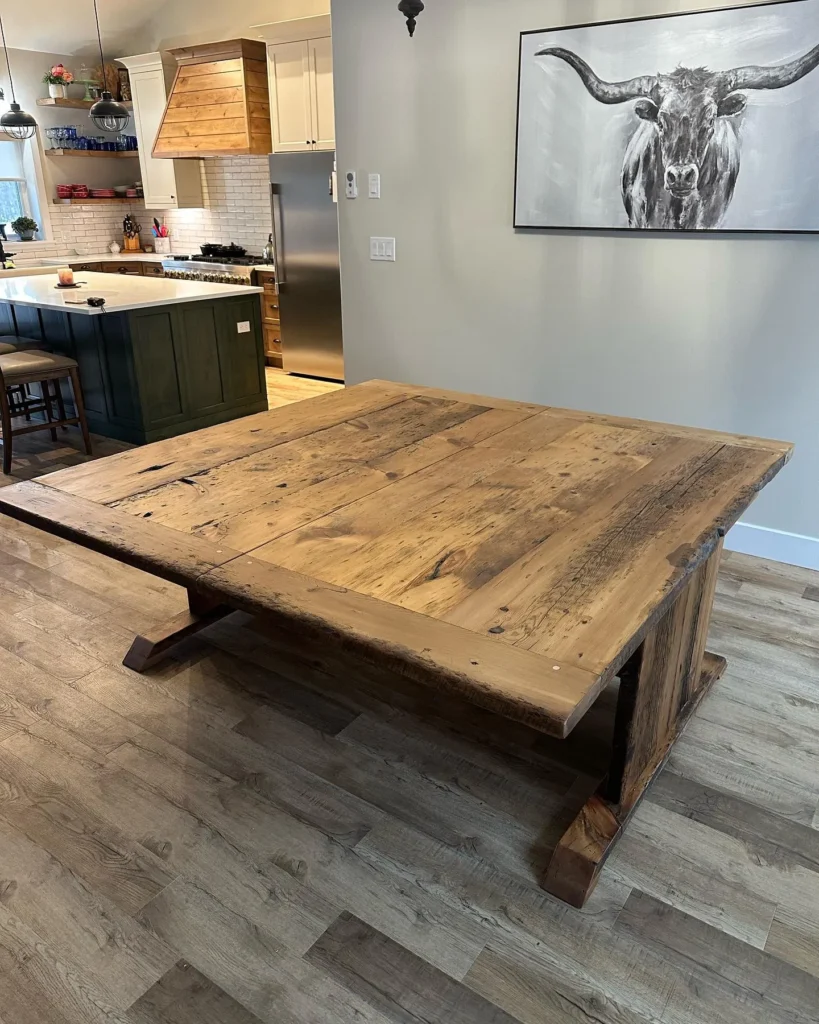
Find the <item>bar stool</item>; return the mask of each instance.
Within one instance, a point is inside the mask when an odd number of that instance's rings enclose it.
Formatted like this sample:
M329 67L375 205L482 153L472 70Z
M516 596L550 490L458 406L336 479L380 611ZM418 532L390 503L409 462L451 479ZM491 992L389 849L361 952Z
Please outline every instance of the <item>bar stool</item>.
M3 456L3 474L10 475L12 463L12 438L27 433L49 429L53 441L57 441L56 426L80 425L86 452L90 456L92 451L77 363L68 357L33 349L0 354L0 424L2 428ZM70 378L77 415L71 418L66 417L58 381ZM12 405L17 415L45 412L47 419L42 423L29 423L21 427L12 428ZM41 400L31 398L25 390L29 384L40 384L42 391ZM11 401L10 393L22 388L24 399ZM52 402L58 405L59 417L54 419ZM55 395L50 394L49 383L55 381Z
M0 355L8 354L12 352L30 349L42 349L42 343L30 338L17 335L0 335ZM26 403L31 400L31 394L28 386L23 385L10 389L10 400L12 404L12 415L24 415L27 421L30 421L30 413L25 410ZM62 406L62 398L59 383L54 385L60 400Z

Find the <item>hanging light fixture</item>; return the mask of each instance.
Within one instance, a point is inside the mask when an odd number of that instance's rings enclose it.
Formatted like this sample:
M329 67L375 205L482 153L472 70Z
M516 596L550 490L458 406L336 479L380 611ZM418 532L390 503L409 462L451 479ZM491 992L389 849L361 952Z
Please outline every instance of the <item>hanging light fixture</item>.
M424 10L425 6L423 0L403 0L397 5L400 12L407 18L407 25L410 37L414 35L417 16Z
M106 74L99 19L97 7L97 0L94 0L94 8L101 61L102 76L104 88L100 99L90 108L90 117L94 124L101 130L113 132L120 132L127 128L130 121L130 115L126 107L113 99L111 92L107 90Z
M5 34L1 16L0 19L0 32L8 70L12 99L9 110L0 117L0 130L8 136L16 140L22 140L30 138L34 135L38 126L36 120L29 114L23 111L16 101Z

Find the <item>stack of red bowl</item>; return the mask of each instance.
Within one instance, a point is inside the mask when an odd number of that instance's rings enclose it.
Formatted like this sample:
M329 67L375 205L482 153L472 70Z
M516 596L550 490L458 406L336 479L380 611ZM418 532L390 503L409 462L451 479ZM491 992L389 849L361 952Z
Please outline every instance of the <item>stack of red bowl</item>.
M89 187L85 184L72 184L72 197L76 199L87 199L89 196Z
M60 199L70 199L72 196L73 190L71 185L59 184L56 186L57 196Z

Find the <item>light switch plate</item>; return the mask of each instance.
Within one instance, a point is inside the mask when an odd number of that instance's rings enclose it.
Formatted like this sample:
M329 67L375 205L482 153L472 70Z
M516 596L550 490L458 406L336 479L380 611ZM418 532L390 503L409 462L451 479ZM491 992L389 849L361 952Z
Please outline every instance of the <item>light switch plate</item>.
M370 237L370 259L374 261L396 261L396 239L387 237Z
M237 333L242 334L246 333L250 333L251 329L251 325L249 321L243 321L241 322L237 322Z
M368 180L368 194L370 199L381 199L381 176L377 173L370 173Z

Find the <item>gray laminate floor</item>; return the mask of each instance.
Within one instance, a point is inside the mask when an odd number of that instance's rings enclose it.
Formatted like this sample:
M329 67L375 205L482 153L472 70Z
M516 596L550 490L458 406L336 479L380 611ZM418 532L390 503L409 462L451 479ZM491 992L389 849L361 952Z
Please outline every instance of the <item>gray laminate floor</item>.
M246 617L235 615L178 651L178 660L144 678L118 665L136 630L184 608L182 591L0 517L0 1024L408 1024L561 1024L565 1023L792 1024L817 1020L819 1006L819 575L730 555L722 573L711 647L729 658L729 671L702 707L624 836L586 910L577 913L547 896L535 883L552 845L596 780L581 769L604 763L612 694L605 696L570 742L558 746L528 730L446 699L431 707L422 693L263 633Z

